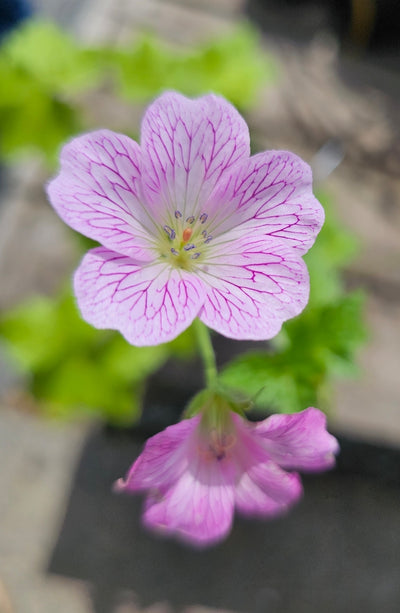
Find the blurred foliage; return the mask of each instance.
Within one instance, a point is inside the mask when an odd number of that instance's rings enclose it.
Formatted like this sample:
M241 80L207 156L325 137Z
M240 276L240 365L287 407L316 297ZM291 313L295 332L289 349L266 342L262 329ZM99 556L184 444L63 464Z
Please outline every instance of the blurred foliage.
M100 414L107 422L127 426L139 416L143 382L170 357L185 359L192 355L195 344L191 328L172 342L152 347L134 347L128 344L121 335L113 331L97 330L82 320L76 307L74 299L68 291L57 298L36 297L3 315L0 320L0 334L5 342L10 354L28 377L32 392L47 414L59 417L72 417L77 415Z
M275 79L277 74L274 62L260 47L258 40L253 29L242 26L232 34L218 39L188 52L180 52L161 45L152 37L141 38L132 48L110 50L108 57L109 64L117 69L117 87L122 96L129 100L143 99L145 101L164 90L173 89L190 96L194 96L211 91L221 94L239 108L249 106L254 102L260 86Z
M273 61L261 48L255 31L248 26L239 27L235 32L189 51L174 50L152 36L144 36L131 45L122 48L100 47L84 47L53 24L36 21L28 21L5 38L0 50L0 79L2 86L0 97L0 156L10 156L29 151L40 152L50 165L54 165L60 144L74 134L85 129L82 108L82 95L102 86L111 87L114 95L130 101L148 101L164 89L177 89L185 94L195 96L210 91L220 93L239 107L244 108L253 102L260 87L274 77L276 73Z
M342 277L343 267L351 260L357 249L357 241L347 232L342 229L334 217L329 194L320 192L318 196L325 208L326 220L315 245L305 257L309 269L311 289L309 302L302 314L284 324L281 332L266 350L249 352L240 356L227 365L221 375L223 383L256 399L257 409L285 412L297 412L309 406L315 406L329 412L332 395L332 382L339 377L354 376L357 372L355 358L357 350L367 337L363 317L364 295L359 291L347 293L344 288Z
M21 27L13 31L4 41L0 49L0 78L2 85L0 97L0 156L10 156L22 152L41 152L50 163L55 161L57 150L62 142L81 129L78 110L62 95L67 92L88 87L86 76L89 71L85 59L85 51L80 51L70 38L53 25L39 22L28 21Z
M0 156L8 157L24 152L41 152L49 163L54 163L56 154L61 142L80 129L80 125L77 112L68 104L49 91L31 74L20 67L14 66L5 55L0 53L0 80L2 84L2 90L0 96Z
M102 68L97 61L96 52L79 46L73 39L54 24L37 21L29 21L22 27L16 30L6 40L2 47L2 55L13 68L28 75L48 92L71 94L85 90L98 84L102 76Z

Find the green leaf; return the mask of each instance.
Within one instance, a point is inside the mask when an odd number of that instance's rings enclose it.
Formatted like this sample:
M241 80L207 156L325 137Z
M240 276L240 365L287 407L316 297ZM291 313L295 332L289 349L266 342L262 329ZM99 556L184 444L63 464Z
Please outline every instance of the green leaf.
M116 94L130 100L148 101L165 89L177 89L188 95L199 95L212 91L222 94L241 108L251 104L261 86L277 76L273 61L261 48L254 30L249 27L242 27L232 34L189 51L177 51L169 48L154 37L144 37L133 45L122 48L95 47L90 49L82 46L53 24L36 21L28 21L8 37L0 48L0 80L2 84L0 99L0 155L10 157L27 153L42 153L50 167L55 165L58 151L62 143L74 134L85 130L85 119L78 94L83 94L104 83L108 86L115 85Z
M168 350L166 346L162 345L146 347L136 347L131 345L119 334L113 334L108 343L106 349L99 355L99 363L103 371L122 382L140 383L156 370L164 363L168 356Z
M2 92L0 96L0 154L9 157L22 152L40 151L45 155L50 164L54 164L60 144L78 130L80 126L77 113L71 106L48 92L30 75L17 68L13 68L0 57L0 80L2 84Z
M275 411L293 412L299 409L295 382L291 372L287 370L287 366L280 356L263 352L249 352L235 359L223 370L220 379L226 386L244 393L249 397L255 399L256 405L261 408L268 408Z
M326 219L321 231L317 238L316 243L304 258L310 274L310 304L328 304L341 296L344 292L341 271L344 266L352 260L358 251L358 241L349 231L345 230L335 218L332 200L329 194L320 190L316 195L325 209Z
M193 332L190 328L171 343L148 347L133 347L117 332L96 329L86 323L79 315L72 295L69 290L54 298L37 296L0 317L0 335L14 360L28 374L33 394L41 403L45 413L52 416L68 418L97 415L109 422L120 425L129 425L140 416L142 390L145 379L154 372L170 357L186 358L192 354L195 346Z
M147 100L160 92L167 87L168 77L173 66L172 55L167 48L162 49L156 41L149 37L144 37L137 42L134 47L112 50L108 53L108 66L111 72L115 72L118 86L118 93L129 100Z
M82 48L71 38L54 24L31 19L14 31L6 40L1 49L1 53L11 67L29 76L45 90L53 94L66 93L70 94L85 91L97 84L102 75L102 70L93 51Z
M50 166L55 164L57 152L62 142L81 129L78 107L66 98L80 91L86 91L99 82L102 72L92 51L79 48L72 40L54 25L40 22L28 21L8 37L0 48L0 80L2 84L0 99L0 154L7 157L23 153L42 152Z
M47 415L60 418L79 418L97 415L116 425L129 425L139 416L140 398L139 389L134 386L123 386L118 379L106 369L99 367L98 363L92 359L75 354L64 361L47 377L36 378L33 388L36 397L40 398L44 410Z
M354 374L354 365L355 353L367 336L362 316L363 296L359 291L341 297L335 304L307 308L303 314L285 324L285 343L280 351L273 353L265 351L245 353L227 365L221 375L221 380L224 384L255 398L258 408L286 412L300 411L309 406L317 405L324 410L329 410L329 390L335 377Z
M276 79L277 71L271 58L262 50L254 30L249 27L240 27L232 34L201 46L189 52L175 51L151 37L145 37L138 41L134 47L110 51L108 58L109 69L116 72L119 93L128 99L148 100L166 89L176 89L187 95L194 96L210 91L221 94L241 108L253 103L257 93L262 85Z
M166 347L171 357L175 357L179 359L186 359L192 357L197 351L197 337L194 331L193 325L192 325L172 341L166 344L160 346Z
M306 308L303 314L287 322L284 327L290 342L290 354L302 356L324 351L324 360L330 353L343 359L351 360L354 352L366 338L366 331L362 315L364 296L362 292L357 291L345 295L331 304L314 307L310 305Z

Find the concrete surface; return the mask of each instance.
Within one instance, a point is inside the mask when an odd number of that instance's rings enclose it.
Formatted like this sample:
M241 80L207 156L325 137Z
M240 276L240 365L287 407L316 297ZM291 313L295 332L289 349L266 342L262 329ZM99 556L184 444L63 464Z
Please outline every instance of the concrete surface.
M63 519L64 508L74 470L85 435L85 427L63 425L46 422L28 414L19 413L2 406L0 410L0 507L0 577L9 596L12 613L87 613L91 610L85 586L79 582L46 577L44 573L53 544ZM3 611L0 598L0 613Z

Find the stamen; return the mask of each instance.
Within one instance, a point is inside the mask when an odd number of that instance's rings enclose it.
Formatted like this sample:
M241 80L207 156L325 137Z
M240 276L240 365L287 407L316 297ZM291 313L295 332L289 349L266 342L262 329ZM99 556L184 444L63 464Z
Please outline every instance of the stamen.
M200 222L203 224L205 223L208 217L209 216L205 213L202 213L199 218Z
M184 246L184 250L187 251L194 249L196 247L193 243L189 243L191 244L188 244Z
M191 228L187 228L183 231L182 238L183 242L187 242L191 237L193 233L193 231Z
M172 248L170 249L172 250L170 250L173 255L178 256L179 254L179 253L176 249Z
M166 225L165 225L163 229L171 240L174 240L176 236L176 234L174 230L170 227Z
M224 443L223 443L226 450L228 450L234 447L236 443L236 436L233 434L228 434L224 436Z
M214 238L210 235L209 235L204 242L204 244L207 244Z
M189 216L186 220L186 222L190 223L188 224L193 224L194 220L195 222L195 217L193 216Z
M207 236L207 231L203 230L201 233L201 234L205 239Z
M177 219L182 217L182 213L178 210L176 210L175 213L175 218Z
M192 260L193 259L198 259L196 258L200 257L201 253L199 252L197 252L195 253L190 256Z
M236 438L233 434L229 434L219 433L215 430L210 432L209 450L216 460L220 461L226 457L228 451L234 447L236 443Z

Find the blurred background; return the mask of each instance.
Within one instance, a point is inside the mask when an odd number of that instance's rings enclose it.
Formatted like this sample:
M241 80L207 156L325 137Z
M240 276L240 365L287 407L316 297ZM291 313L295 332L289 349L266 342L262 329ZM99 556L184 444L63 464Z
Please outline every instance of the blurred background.
M131 613L140 612L310 613L339 611L397 613L400 603L400 489L400 136L400 4L395 0L75 0L0 0L0 485L0 613ZM137 138L145 105L166 88L194 97L212 91L225 95L241 112L250 126L253 150L290 149L313 166L316 193L326 210L326 224L307 259L311 280L310 304L301 316L286 324L277 339L267 345L214 339L225 382L256 398L255 417L278 411L293 412L314 405L325 411L342 447L337 469L328 475L305 478L306 497L288 517L263 524L238 519L227 542L207 552L194 552L178 544L158 540L140 529L140 500L115 497L110 488L135 459L146 437L176 420L190 397L202 384L190 329L169 345L137 350L115 333L94 330L79 319L71 292L69 278L90 243L64 226L46 201L43 187L57 168L60 145L77 133L105 127Z

